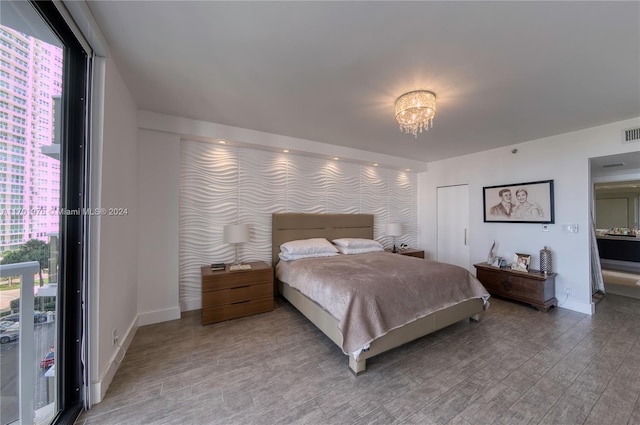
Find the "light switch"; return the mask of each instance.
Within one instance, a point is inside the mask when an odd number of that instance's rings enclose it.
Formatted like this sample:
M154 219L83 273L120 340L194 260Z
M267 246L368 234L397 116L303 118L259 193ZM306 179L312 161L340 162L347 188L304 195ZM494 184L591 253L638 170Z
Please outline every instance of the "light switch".
M549 232L549 225L547 224L543 224L542 227L542 231L545 232Z
M576 224L566 224L561 226L564 232L577 233L578 233L579 229L579 226Z

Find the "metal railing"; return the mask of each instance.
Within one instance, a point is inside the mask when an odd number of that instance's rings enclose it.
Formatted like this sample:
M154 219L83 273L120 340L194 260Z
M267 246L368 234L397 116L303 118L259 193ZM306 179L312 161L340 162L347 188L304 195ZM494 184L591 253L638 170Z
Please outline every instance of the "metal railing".
M19 424L33 424L35 416L35 410L34 397L35 383L34 326L34 275L39 272L40 266L37 261L28 262L6 265L0 265L0 276L21 276L19 323L20 323L18 380L19 384L18 392Z

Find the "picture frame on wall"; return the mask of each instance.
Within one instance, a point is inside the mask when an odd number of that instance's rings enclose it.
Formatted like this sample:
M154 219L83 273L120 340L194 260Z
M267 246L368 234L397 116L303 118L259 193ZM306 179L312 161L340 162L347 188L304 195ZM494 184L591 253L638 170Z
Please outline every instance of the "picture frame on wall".
M540 223L547 224L554 223L554 180L549 180L503 185L483 187L483 204L484 222L515 223Z

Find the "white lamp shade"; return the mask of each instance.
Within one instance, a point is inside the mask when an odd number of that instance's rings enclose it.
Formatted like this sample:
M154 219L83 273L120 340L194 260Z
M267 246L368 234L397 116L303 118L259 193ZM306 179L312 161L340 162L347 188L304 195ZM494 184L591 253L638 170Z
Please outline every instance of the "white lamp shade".
M246 224L233 224L231 225L225 225L223 233L223 242L227 244L240 243L249 242L249 226Z
M402 229L402 225L399 223L387 223L386 226L385 232L387 236L399 236L403 235Z

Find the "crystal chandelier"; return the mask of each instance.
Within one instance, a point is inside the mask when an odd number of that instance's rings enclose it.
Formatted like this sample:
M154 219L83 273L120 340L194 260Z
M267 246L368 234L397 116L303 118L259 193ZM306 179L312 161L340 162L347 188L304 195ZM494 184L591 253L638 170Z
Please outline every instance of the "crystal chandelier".
M433 121L436 111L436 96L434 92L423 90L419 90L406 93L402 95L396 100L395 105L396 120L398 121L401 131L412 134L417 138L417 133L424 130L428 131L429 125L433 126Z

